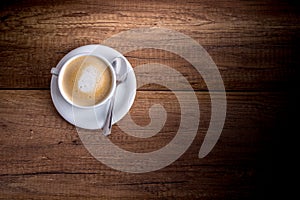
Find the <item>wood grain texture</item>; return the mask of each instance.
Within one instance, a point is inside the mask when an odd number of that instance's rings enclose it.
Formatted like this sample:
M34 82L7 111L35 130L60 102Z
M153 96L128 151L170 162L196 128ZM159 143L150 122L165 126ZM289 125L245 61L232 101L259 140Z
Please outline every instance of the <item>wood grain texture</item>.
M233 1L190 1L186 3L179 1L93 1L88 0L67 2L53 1L42 1L31 1L13 2L9 5L1 9L0 42L0 50L1 82L0 88L49 88L50 71L67 52L82 45L93 44L100 44L106 39L117 33L139 27L160 27L176 30L189 36L205 47L216 63L224 80L226 89L231 90L283 90L285 85L289 84L290 77L295 73L294 59L297 55L299 40L299 12L288 4L279 2ZM206 90L205 84L201 84L201 77L196 75L189 64L177 55L155 50L145 50L141 52L133 52L126 55L134 67L142 63L157 62L170 65L184 74L196 90ZM156 90L161 88L151 84L148 89Z
M218 143L212 152L205 159L197 159L198 152L209 123L210 115L210 99L207 92L197 92L196 94L200 102L201 120L197 136L187 152L171 165L159 171L143 174L131 174L113 170L98 161L90 155L81 142L74 127L60 117L52 104L49 91L28 91L1 90L0 95L1 143L0 160L0 191L1 197L12 199L27 198L37 199L41 198L58 199L81 198L96 199L100 197L107 198L159 198L175 197L180 198L222 199L227 198L232 199L249 198L256 194L263 182L269 182L268 177L270 172L265 172L266 168L263 164L268 161L269 152L263 150L269 147L273 139L271 126L277 119L279 114L285 110L282 106L285 100L280 94L266 93L228 93L228 112L224 130ZM135 152L148 152L156 150L167 144L175 135L178 129L180 109L175 96L168 92L142 91L137 94L136 100L130 113L137 124L146 125L149 106L159 101L168 112L168 119L162 131L154 137L147 139L139 139L129 136L121 131L117 125L113 127L113 134L109 137L117 145L124 149Z
M78 0L72 1L40 0L0 1L0 199L208 199L269 199L272 194L278 195L283 188L279 178L280 171L286 174L291 169L275 171L276 166L280 164L286 165L290 163L283 155L292 152L289 148L283 149L283 143L289 144L296 134L292 127L299 123L291 116L298 116L296 106L299 102L295 97L298 90L296 86L299 61L300 12L298 4L279 0L247 1L239 0L191 0L187 1L169 0L134 1L124 0L107 1L101 0ZM131 174L114 170L96 160L84 147L74 127L59 116L51 101L49 88L51 76L50 69L55 66L63 56L73 49L88 44L98 44L118 33L140 27L150 27L165 28L178 31L191 37L205 48L217 65L225 84L228 104L225 125L219 141L210 154L203 159L198 159L198 152L209 125L211 112L210 98L205 81L188 61L173 53L155 49L145 49L129 52L125 55L135 69L142 64L157 63L169 66L181 73L190 83L198 99L201 118L197 135L189 149L176 161L167 167L157 171L141 174ZM153 137L145 139L136 138L126 134L117 126L113 126L112 135L108 137L116 145L131 152L151 152L168 144L176 134L180 121L180 106L174 94L165 87L150 83L138 89L136 99L130 113L134 121L141 126L147 125L150 121L148 112L151 105L158 103L163 105L169 115L162 131ZM172 75L166 75L157 70L155 77L146 73L136 73L138 79L165 79L172 82L180 94L192 93ZM285 192L284 199L288 198L289 192Z

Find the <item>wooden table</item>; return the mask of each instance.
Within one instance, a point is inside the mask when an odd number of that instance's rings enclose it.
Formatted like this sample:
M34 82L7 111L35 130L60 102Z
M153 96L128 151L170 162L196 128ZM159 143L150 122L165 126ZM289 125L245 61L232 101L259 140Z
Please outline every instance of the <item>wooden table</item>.
M274 182L274 164L277 156L275 148L284 137L281 133L288 130L286 126L290 123L290 113L293 109L292 92L295 86L299 38L299 8L294 4L281 1L241 1L221 0L187 1L98 1L94 0L58 1L39 1L26 0L1 2L0 64L1 68L0 85L0 199L68 199L131 198L146 199L150 198L215 199L251 199L269 196ZM50 71L66 53L75 48L89 44L100 44L112 35L138 27L151 27L166 28L180 32L194 39L205 48L217 65L225 84L227 99L227 115L223 131L218 142L210 154L202 159L198 159L198 152L209 125L211 109L209 94L203 79L187 61L177 55L163 50L151 49L138 50L125 54L134 68L142 64L155 62L170 66L184 75L191 85L199 101L200 116L201 120L196 138L188 149L177 161L159 171L137 174L127 173L115 170L103 164L90 155L79 138L75 128L60 116L53 105L49 89L51 76ZM110 140L122 148L134 152L151 152L164 146L175 136L178 128L180 109L174 94L165 87L153 84L138 88L136 98L130 113L136 123L142 126L149 124L148 110L153 103L161 103L168 112L168 118L164 128L156 136L146 139L131 137L122 132L118 126L114 126Z

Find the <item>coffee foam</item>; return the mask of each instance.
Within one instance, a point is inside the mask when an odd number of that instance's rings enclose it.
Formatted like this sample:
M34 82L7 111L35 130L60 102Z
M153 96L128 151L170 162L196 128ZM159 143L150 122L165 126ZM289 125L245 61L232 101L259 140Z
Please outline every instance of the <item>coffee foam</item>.
M82 70L82 74L80 76L78 80L78 84L77 88L81 91L79 92L90 93L94 91L94 90L101 78L102 77L101 74L100 70L99 70L94 66L92 65L87 67Z
M91 106L99 103L108 96L109 93L112 86L112 75L110 69L106 64L106 63L99 58L94 56L79 56L73 60L68 63L64 72L63 79L63 88L64 92L69 99L74 103L81 106Z

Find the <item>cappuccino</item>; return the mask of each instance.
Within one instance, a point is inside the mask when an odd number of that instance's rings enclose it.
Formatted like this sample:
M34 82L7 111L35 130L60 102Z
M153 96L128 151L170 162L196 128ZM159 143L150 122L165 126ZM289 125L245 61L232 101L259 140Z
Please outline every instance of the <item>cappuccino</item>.
M110 67L100 58L95 56L89 55L83 55L77 57L66 63L64 67L62 72L61 83L62 89L65 96L73 104L80 106L93 106L101 102L108 96L110 92L112 87L113 82L112 73Z

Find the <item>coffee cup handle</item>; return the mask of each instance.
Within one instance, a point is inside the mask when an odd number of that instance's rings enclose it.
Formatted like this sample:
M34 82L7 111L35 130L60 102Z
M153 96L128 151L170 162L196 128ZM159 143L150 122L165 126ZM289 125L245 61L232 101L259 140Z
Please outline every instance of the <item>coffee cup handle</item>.
M51 70L51 74L54 75L58 76L59 72L59 69L55 68L52 68Z

